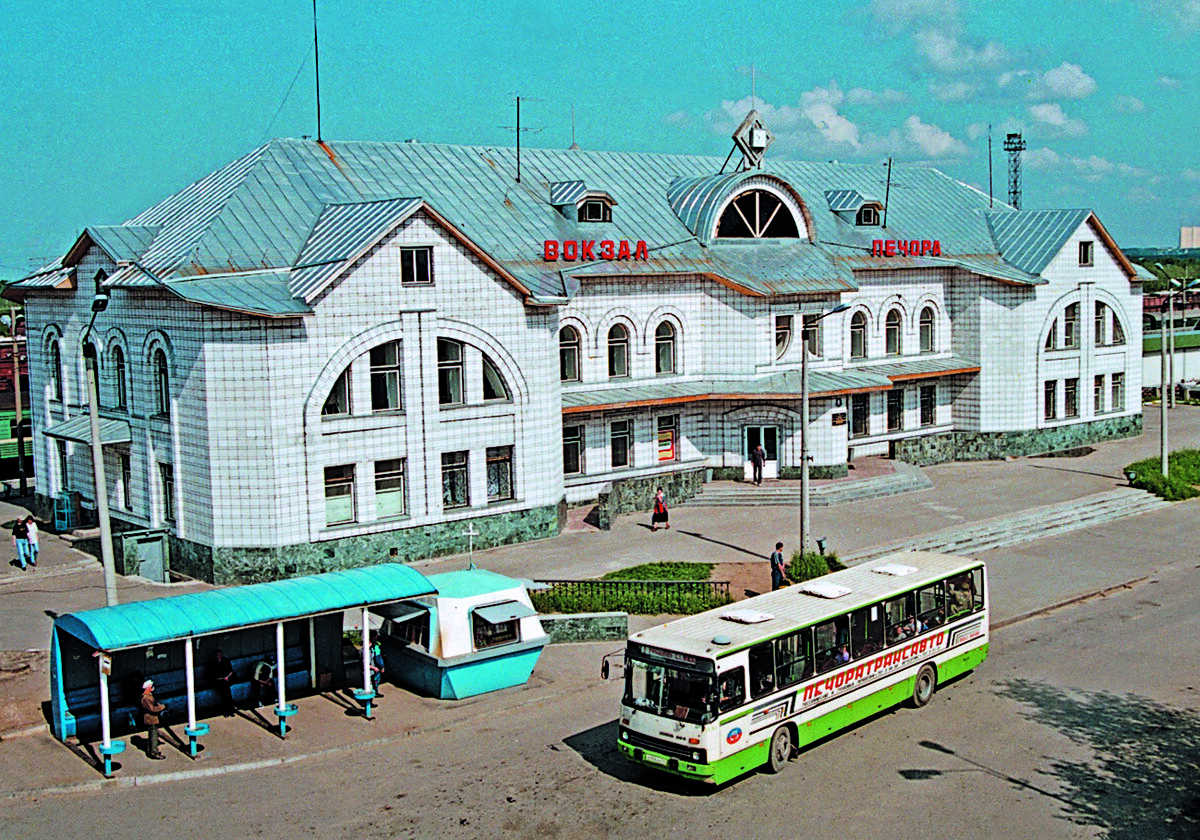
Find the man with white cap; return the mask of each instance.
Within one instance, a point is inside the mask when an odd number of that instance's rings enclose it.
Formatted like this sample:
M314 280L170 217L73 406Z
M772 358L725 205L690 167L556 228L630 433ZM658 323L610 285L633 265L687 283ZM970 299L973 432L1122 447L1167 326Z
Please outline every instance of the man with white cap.
M144 711L143 720L148 730L148 739L147 756L154 760L164 759L165 755L159 750L159 714L165 710L166 706L158 702L153 695L154 684L152 680L148 679L143 682L143 691L140 703Z

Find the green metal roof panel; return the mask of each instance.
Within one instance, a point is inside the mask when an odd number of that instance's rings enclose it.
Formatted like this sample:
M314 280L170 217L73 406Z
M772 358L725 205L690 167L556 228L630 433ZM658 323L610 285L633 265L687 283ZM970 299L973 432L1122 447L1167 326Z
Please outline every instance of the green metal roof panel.
M1089 209L1070 210L1002 211L987 213L987 219L998 249L1006 261L1023 271L1036 275L1041 273L1062 248L1073 232L1092 215Z
M83 414L45 429L43 433L50 437L91 445L92 438L89 414ZM128 421L105 417L100 417L98 423L102 445L131 442L131 428Z
M577 180L573 181L550 183L550 203L555 206L563 206L577 203L587 192L584 182Z
M200 592L108 607L60 616L54 624L94 648L109 651L165 642L202 635L392 601L435 593L434 585L416 569L393 563L297 578Z
M945 356L920 357L907 360L860 367L855 369L860 372L886 377L890 380L898 380L956 373L977 372L980 368L980 363L954 354Z
M111 226L90 226L85 229L85 234L115 262L120 262L139 259L162 228L158 226L121 225Z
M439 596L451 598L467 598L512 589L521 585L521 581L491 571L480 569L469 569L429 575L427 579L436 589Z
M226 310L268 317L291 317L312 314L312 310L303 300L294 298L291 291L291 271L284 269L216 275L202 275L173 280L166 284L166 288L184 300Z

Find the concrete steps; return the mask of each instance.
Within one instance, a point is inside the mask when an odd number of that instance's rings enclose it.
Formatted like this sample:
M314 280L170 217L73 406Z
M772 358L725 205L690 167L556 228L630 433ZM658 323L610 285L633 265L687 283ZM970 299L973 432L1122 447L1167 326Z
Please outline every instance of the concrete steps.
M994 548L1026 542L1141 514L1170 505L1147 492L1128 488L1119 488L1066 503L1045 506L1009 515L933 532L917 537L877 546L844 555L839 559L849 564L901 551L925 550L957 554L971 554Z
M827 506L855 500L874 498L928 488L933 485L922 471L908 464L896 461L893 473L859 480L851 480L811 485L810 490L810 505ZM796 481L758 486L752 484L728 483L706 485L701 493L684 503L690 506L758 506L763 505L796 506L800 504L800 486Z

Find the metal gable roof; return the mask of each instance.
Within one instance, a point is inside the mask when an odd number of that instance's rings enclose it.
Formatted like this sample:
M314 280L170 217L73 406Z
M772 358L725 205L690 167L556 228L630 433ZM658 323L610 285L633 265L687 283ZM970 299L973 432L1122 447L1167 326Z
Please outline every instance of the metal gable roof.
M83 414L52 426L42 431L46 436L90 445L92 440L89 414ZM131 427L128 421L100 416L98 425L102 445L131 442Z
M999 251L1007 262L1021 270L1034 275L1040 274L1060 251L1072 234L1092 215L1090 209L1070 210L1022 210L991 212L987 214L987 220Z
M563 206L575 203L586 194L587 190L583 180L550 183L550 204L557 206Z
M301 299L294 297L291 291L292 273L287 268L262 271L200 275L172 280L164 284L169 291L187 301L226 310L267 317L292 317L312 314L312 309Z
M436 588L420 572L402 564L391 563L304 577L186 594L123 604L59 616L54 625L96 649L111 651L219 632L245 626L252 626L399 600L434 593Z

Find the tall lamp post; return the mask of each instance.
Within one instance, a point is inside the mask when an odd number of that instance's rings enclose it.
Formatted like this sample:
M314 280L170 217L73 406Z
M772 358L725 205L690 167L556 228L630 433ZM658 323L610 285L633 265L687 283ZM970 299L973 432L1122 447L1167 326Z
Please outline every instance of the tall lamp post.
M1169 473L1168 416L1168 400L1173 401L1174 383L1174 295L1184 292L1200 283L1200 279L1187 281L1183 283L1170 277L1161 263L1155 263L1155 267L1160 270L1168 282L1167 294L1168 316L1160 333L1160 456L1162 476L1167 477ZM1177 285L1178 289L1171 290L1171 285Z
M84 335L84 349L91 442L97 512L99 520L102 562L107 606L119 604L115 575L115 563L107 495L107 488L99 423L99 405L97 379L98 358L96 346L90 339L96 316L107 307L109 296L104 293L97 293L92 302L92 315Z
M806 323L801 312L801 330L802 346L801 369L801 414L800 437L801 481L801 511L799 541L799 549L802 557L808 552L807 545L810 533L809 461L808 433L809 417L809 396L807 363L809 352L809 332L814 329L821 320L831 315L847 311L851 307L843 302Z

